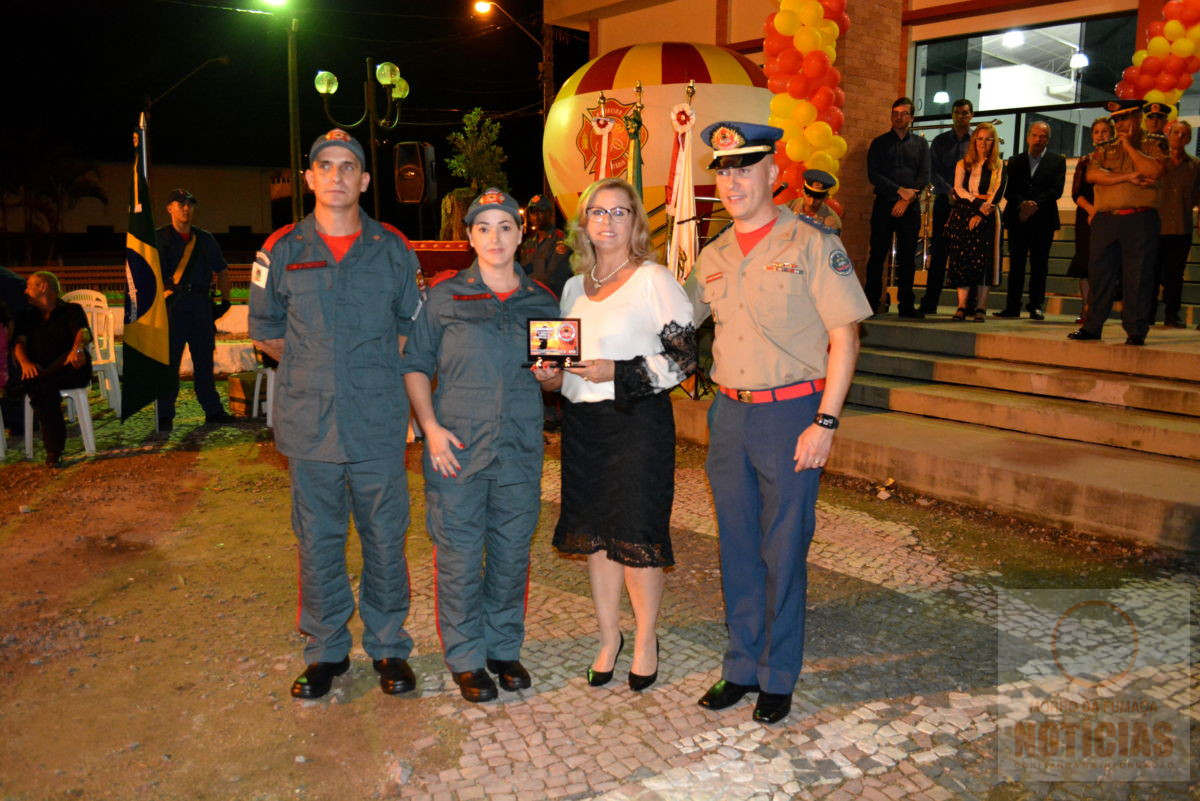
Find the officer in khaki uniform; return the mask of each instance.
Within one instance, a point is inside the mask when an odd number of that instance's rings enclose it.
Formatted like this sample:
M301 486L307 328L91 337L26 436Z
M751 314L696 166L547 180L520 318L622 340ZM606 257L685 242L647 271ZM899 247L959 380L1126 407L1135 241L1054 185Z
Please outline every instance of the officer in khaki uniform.
M299 544L300 630L306 635L305 670L290 688L293 697L309 699L326 695L334 677L348 670L351 639L347 624L356 606L344 559L349 520L352 513L364 556L358 609L364 625L363 643L387 695L413 690L416 679L406 660L414 644L404 627L410 600L405 545L410 506L404 460L409 407L401 372L401 355L419 305L418 263L410 244L398 230L369 218L357 203L369 183L362 146L343 130L334 129L313 142L305 178L316 199L313 214L272 234L257 255L251 275L250 332L258 348L280 362L273 414L277 449L288 458L292 495L292 523Z
M720 679L698 702L709 710L731 706L749 692L759 692L753 718L771 724L786 716L802 664L808 551L815 527L815 506L821 469L826 462L858 353L858 323L873 313L840 240L828 227L773 204L772 187L779 173L770 156L781 129L739 122L720 122L706 128L701 137L713 147L717 191L734 224L703 250L687 286L700 322L711 313L716 325L712 377L721 387L710 411L710 442L707 468L716 506L729 643Z
M1089 276L1089 312L1087 320L1080 329L1067 335L1072 340L1098 340L1115 298L1119 275L1122 294L1122 325L1127 335L1126 345L1143 346L1149 327L1153 295L1156 290L1154 267L1160 226L1158 210L1158 180L1165 172L1165 160L1157 144L1145 141L1141 126L1141 100L1114 100L1107 103L1106 108L1116 128L1117 137L1111 142L1100 146L1090 158L1087 179L1095 185L1095 206L1097 214L1091 228Z

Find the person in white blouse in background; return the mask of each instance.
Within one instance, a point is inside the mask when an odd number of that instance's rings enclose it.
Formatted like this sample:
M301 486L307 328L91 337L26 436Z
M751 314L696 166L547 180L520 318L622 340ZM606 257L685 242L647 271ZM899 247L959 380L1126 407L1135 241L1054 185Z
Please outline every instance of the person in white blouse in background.
M610 681L625 640L619 624L619 604L623 586L628 590L637 626L628 684L636 692L653 685L658 675L658 645L655 628L664 587L664 568L675 564L668 530L674 485L675 435L669 391L696 368L697 350L691 303L671 272L653 261L647 215L635 190L622 179L602 179L583 192L568 238L576 275L564 285L560 314L580 319L581 363L560 373L565 404L562 434L562 508L552 544L562 553L586 555L601 646L587 674L589 685L600 686Z
M945 229L948 257L947 284L957 288L958 307L952 318L956 321L965 321L970 310L966 308L970 287L977 287L976 308L972 317L974 322L986 322L987 294L990 286L998 282L1000 229L997 201L1003 194L1006 180L1003 161L999 157L996 128L989 123L981 123L976 128L966 155L957 163L955 173L953 207Z

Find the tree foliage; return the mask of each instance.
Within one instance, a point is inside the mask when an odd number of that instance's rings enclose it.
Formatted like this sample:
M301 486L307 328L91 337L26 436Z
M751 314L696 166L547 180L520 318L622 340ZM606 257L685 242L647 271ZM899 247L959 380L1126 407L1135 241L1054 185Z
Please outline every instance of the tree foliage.
M463 130L448 135L448 140L457 153L446 161L451 174L466 181L476 195L491 186L508 191L508 179L501 166L508 158L496 142L500 131L500 122L486 119L481 108L477 107L463 116Z

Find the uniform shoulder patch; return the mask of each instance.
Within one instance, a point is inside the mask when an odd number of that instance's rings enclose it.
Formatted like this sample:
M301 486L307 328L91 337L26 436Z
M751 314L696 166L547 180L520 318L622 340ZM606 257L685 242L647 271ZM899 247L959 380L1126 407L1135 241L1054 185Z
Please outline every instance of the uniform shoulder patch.
M556 300L558 300L558 296L546 285L540 281L531 278L530 280L537 286L544 290L549 295Z
M431 288L457 275L459 272L452 270L444 270L434 275L428 282L428 286Z
M565 239L565 235L563 231L559 229L554 229L554 235L556 239L561 240Z
M413 249L411 243L401 231L388 223L380 223L383 228L389 232L397 236L411 249Z
M851 274L855 271L848 256L844 250L838 249L831 253L829 258L830 266L836 274L843 276Z
M825 233L832 234L837 234L836 229L835 229L812 217L806 215L798 214L797 219Z
M295 228L295 223L284 226L272 233L265 242L262 248L263 251L269 251L280 239L288 234Z

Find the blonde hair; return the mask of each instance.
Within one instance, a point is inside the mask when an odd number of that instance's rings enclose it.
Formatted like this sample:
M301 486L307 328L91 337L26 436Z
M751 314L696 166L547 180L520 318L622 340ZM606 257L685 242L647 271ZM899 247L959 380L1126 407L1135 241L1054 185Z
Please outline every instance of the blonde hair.
M990 123L984 122L977 125L972 135L972 144L968 149L963 159L965 167L969 170L978 162L977 149L974 145L974 141L981 131L989 132L993 140L992 145L992 151L987 166L994 176L1002 169L1002 161L999 155L1000 150L997 132L995 127Z
M640 265L655 254L651 243L648 217L640 197L629 183L619 178L607 178L594 183L585 190L580 197L576 212L568 226L567 245L572 249L571 264L575 273L584 273L596 265L596 256L593 244L587 234L587 212L591 205L592 198L600 192L609 189L621 190L627 196L632 213L629 249L631 262Z

